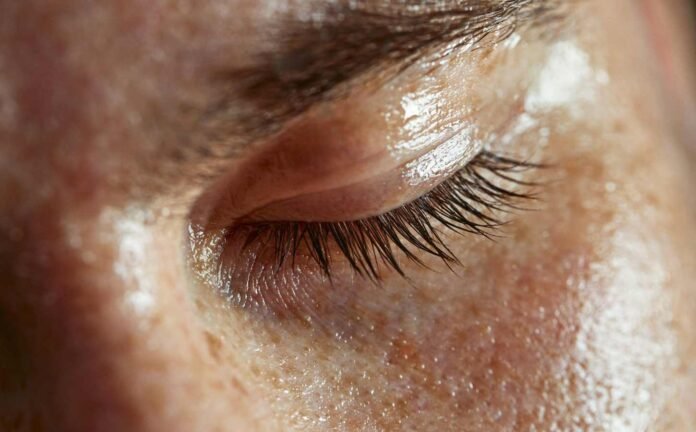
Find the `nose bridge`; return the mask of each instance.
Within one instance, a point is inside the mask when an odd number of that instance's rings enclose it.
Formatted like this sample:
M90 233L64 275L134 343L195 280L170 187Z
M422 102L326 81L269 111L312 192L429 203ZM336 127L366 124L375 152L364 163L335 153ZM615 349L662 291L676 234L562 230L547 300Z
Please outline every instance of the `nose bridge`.
M61 432L132 431L259 430L237 379L230 378L236 373L213 361L190 298L179 233L184 221L161 222L129 204L129 198L112 186L119 168L128 166L138 144L123 118L129 113L127 100L120 113L107 96L110 83L97 76L91 65L67 64L62 52L40 47L47 42L32 40L27 46L39 45L33 55L27 53L3 76L10 84L15 124L0 130L0 196L0 323L9 329L0 339L13 341L12 357L25 378L7 388L0 388L0 417L7 413L36 430Z
M139 149L152 143L129 120L129 115L138 111L138 77L148 75L134 60L111 61L122 55L136 60L142 56L134 37L127 38L130 22L114 21L98 11L116 2L52 1L0 2L0 89L11 103L0 124L0 267L0 323L8 331L0 331L0 355L11 351L17 369L0 367L0 371L20 369L24 378L0 389L0 423L7 412L31 430L63 432L160 431L253 431L262 429L252 414L248 394L231 368L216 362L207 349L205 335L191 300L182 249L183 217L161 220L131 204L132 200L115 179L134 166ZM140 19L125 3L154 7L167 2L117 2L131 19ZM78 9L84 17L75 19Z
M20 343L27 376L24 398L34 423L43 426L38 430L65 431L126 431L257 430L245 402L245 391L233 377L235 373L216 363L207 350L204 331L200 328L190 301L175 245L158 237L161 232L139 219L114 211L101 211L92 220L84 216L78 220L59 223L49 222L32 227L25 226L24 248L14 259L23 261L20 266L10 264L12 275L0 294L0 307Z

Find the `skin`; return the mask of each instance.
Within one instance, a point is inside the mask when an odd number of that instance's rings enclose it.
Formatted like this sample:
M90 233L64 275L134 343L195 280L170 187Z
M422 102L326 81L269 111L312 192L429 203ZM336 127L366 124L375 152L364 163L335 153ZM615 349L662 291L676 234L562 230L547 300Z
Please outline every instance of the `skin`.
M451 235L447 240L462 262L452 272L435 259L425 258L431 269L406 264L409 281L387 272L379 287L359 278L338 262L333 286L317 275L310 263L300 263L298 283L314 295L312 302L290 305L291 313L236 305L224 299L212 271L220 259L248 281L270 280L274 289L288 289L288 283L268 278L263 253L248 265L233 247L209 254L218 229L234 207L234 182L253 162L282 148L284 134L307 135L352 121L352 137L405 137L404 120L382 121L393 105L421 84L406 75L392 89L357 91L344 101L313 113L233 160L176 162L179 149L207 139L192 120L214 91L207 74L221 63L244 64L261 42L261 29L272 25L252 1L171 2L167 1L21 1L0 1L0 389L0 429L10 431L292 431L354 430L552 431L691 431L696 423L696 369L696 204L691 187L696 180L694 151L676 119L689 104L689 79L670 80L670 73L689 76L688 44L677 43L678 33L656 44L639 2L587 0L557 42L527 35L515 49L493 48L472 56L458 55L435 78L463 86L444 96L449 107L481 104L469 120L481 126L481 138L512 133L514 153L553 163L551 169L524 174L533 181L544 180L541 198L532 211L513 213L501 239ZM542 98L545 72L559 58L576 66L563 97ZM356 174L349 169L340 176L310 178L313 192L351 184ZM658 2L663 25L678 29L677 2ZM268 186L244 197L250 208L269 192L287 195L262 169ZM523 133L513 127L525 113L537 121ZM222 174L199 179L198 173L216 164ZM211 220L215 226L189 231L190 223ZM318 198L292 208L310 213ZM371 167L389 166L389 160L373 159ZM229 137L230 145L247 140L241 135Z

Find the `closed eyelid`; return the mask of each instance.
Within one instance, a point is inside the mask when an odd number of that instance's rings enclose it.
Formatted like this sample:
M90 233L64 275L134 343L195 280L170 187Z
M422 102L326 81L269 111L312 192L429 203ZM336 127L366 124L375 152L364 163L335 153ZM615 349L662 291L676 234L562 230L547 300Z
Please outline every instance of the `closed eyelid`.
M219 228L253 214L263 220L286 217L292 220L324 221L367 217L393 209L424 194L458 171L479 152L509 131L519 108L519 101L503 99L500 92L517 92L518 88L493 86L510 68L523 67L536 61L537 52L528 53L530 45L520 44L489 52L481 51L454 59L424 77L419 68L407 71L387 87L376 91L361 89L345 99L314 108L291 122L221 176L215 188L206 197L204 224ZM315 207L320 202L327 204L322 208Z
M297 297L293 287L285 284L300 277L307 285L302 292L310 298L321 297L325 279L343 282L353 274L379 284L394 272L402 277L409 278L406 266L409 262L428 269L427 256L442 260L449 269L460 261L450 248L448 232L456 235L475 234L490 238L501 227L503 214L520 209L518 201L535 199L535 184L521 181L523 172L543 166L483 151L464 169L434 190L410 203L378 216L353 221L331 222L243 222L222 231L224 247L215 261L223 270L214 283L227 287L225 292L237 306L283 317L302 316L310 306L302 296ZM206 238L198 234L199 227L192 227L194 249L201 247L196 239ZM208 259L203 259L195 265L204 267Z
M454 108L447 109L447 114L428 115L422 112L416 120L417 126L409 123L405 131L402 127L404 122L415 120L398 105L396 114L388 110L385 117L383 99L378 96L376 102L358 98L356 106L340 109L331 115L323 111L316 115L308 115L278 136L263 150L245 160L234 170L224 177L221 198L215 200L221 204L210 223L214 226L224 225L252 213L261 218L272 217L280 207L287 218L287 212L312 220L330 220L345 217L360 217L372 215L397 207L423 194L465 165L483 148L484 140L478 129L468 122L466 113ZM458 98L449 93L448 97L455 106ZM324 208L316 208L317 201L325 202ZM314 208L314 212L308 214L308 208ZM421 123L427 125L423 131Z

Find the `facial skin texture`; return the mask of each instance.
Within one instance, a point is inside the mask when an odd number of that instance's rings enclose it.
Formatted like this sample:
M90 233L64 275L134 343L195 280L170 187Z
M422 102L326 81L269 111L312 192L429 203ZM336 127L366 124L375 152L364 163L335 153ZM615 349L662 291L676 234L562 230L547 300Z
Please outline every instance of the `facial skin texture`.
M587 0L576 8L560 36L550 39L524 33L516 47L500 45L478 54L459 53L442 70L462 70L462 89L447 94L453 106L472 105L471 119L494 147L552 163L552 169L525 175L544 177L543 192L533 211L514 213L498 240L452 235L449 243L462 262L452 273L434 259L430 270L408 265L409 281L388 273L379 287L342 272L334 288L324 283L314 322L241 308L222 297L208 266L217 253L188 238L190 222L215 210L222 191L254 156L273 148L275 138L263 138L233 159L202 157L196 149L213 142L231 147L250 141L243 123L226 127L224 139L196 122L218 90L210 76L222 66L249 64L264 44L264 28L274 28L279 3L251 1L0 1L0 429L4 431L353 431L408 430L497 431L691 431L696 425L696 286L695 154L671 119L689 91L669 87L638 1ZM400 137L404 122L376 120L370 106L383 113L421 81L400 77L390 90L359 89L343 102L323 107L323 129L349 118L357 125L354 136ZM303 134L320 133L310 113L305 116ZM300 273L296 283L311 283L313 275ZM672 57L686 58L674 40ZM239 99L235 109L245 111L248 103ZM271 271L256 262L252 271Z

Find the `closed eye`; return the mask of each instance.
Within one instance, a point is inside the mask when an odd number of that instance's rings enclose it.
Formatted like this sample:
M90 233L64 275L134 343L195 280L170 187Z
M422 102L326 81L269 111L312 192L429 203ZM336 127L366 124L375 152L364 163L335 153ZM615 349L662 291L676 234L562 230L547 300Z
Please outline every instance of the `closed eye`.
M458 263L462 244L475 237L495 238L513 211L526 208L525 203L536 198L539 184L533 176L542 165L527 161L549 138L543 121L525 110L525 100L534 72L544 65L546 41L533 38L528 42L492 46L487 49L463 53L432 69L428 60L415 65L384 87L365 85L337 100L325 100L290 121L247 156L239 159L201 199L192 224L192 263L195 273L240 307L305 318L321 315L323 308L340 306L364 285L387 285L390 277L411 279L419 266L429 270L439 260L452 270ZM509 72L528 71L529 75Z
M246 250L258 250L258 244L269 251L278 270L287 264L293 269L299 254L310 257L324 275L330 278L333 264L338 260L345 260L353 271L374 281L380 280L383 270L391 270L406 276L400 261L402 257L423 266L422 254L431 255L439 258L449 265L457 262L457 257L447 245L446 236L448 231L459 235L472 234L493 237L504 222L503 215L520 207L520 201L535 199L534 182L523 181L520 174L542 165L506 157L484 150L466 166L430 192L411 202L383 214L358 220L330 222L303 222L299 221L248 223L232 228L227 237L231 244L240 243L242 253Z

